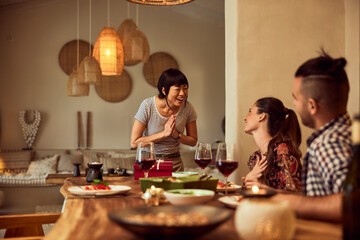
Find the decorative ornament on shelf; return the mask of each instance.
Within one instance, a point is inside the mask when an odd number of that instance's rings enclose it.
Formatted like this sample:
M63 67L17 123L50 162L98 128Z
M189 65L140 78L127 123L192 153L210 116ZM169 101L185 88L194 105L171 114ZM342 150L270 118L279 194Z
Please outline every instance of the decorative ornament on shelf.
M178 5L188 3L194 1L192 0L128 0L129 2L138 3L136 4L150 5L163 6L174 5Z
M39 127L41 119L41 115L39 111L38 110L24 110L19 112L19 121L22 128L23 134L27 145L27 149L32 149L32 144L34 143ZM31 111L32 111L33 115L33 121L29 121Z

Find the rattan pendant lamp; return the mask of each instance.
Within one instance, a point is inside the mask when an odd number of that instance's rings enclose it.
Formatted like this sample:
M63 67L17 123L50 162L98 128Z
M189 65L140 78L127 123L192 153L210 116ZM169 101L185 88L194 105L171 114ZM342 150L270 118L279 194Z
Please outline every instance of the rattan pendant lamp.
M136 4L151 5L163 6L174 5L178 5L188 3L194 0L128 0L129 2L138 3Z
M66 85L67 92L67 96L89 96L89 84L83 84L79 83L79 74L78 70L79 64L79 0L77 0L77 64L73 71L70 75L67 81L67 87Z
M146 37L138 28L138 4L136 7L136 23L130 18L129 3L128 5L128 18L123 21L120 25L118 29L117 33L120 39L123 44L124 52L124 65L129 66L134 65L141 62L147 62L149 58L150 53L149 44Z
M93 56L99 63L101 68L102 74L106 76L117 75L121 75L123 69L124 63L124 59L123 46L118 35L117 34L114 28L110 27L110 5L108 0L108 27L105 27L100 33L95 43L94 47Z
M102 77L101 70L100 66L97 60L92 56L91 55L91 0L89 0L89 52L89 56L86 56L80 64L78 72L78 82L81 83L96 84L100 84L101 82Z

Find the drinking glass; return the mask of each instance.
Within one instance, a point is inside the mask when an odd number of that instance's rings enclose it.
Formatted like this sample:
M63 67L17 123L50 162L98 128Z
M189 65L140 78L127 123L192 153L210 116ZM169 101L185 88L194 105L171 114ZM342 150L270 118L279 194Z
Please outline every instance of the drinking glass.
M229 176L238 166L238 157L237 150L235 144L233 144L219 143L217 150L216 159L216 166L219 170L225 177L225 194L227 195L228 193L227 188L228 186L227 181Z
M138 144L137 148L136 159L135 163L141 168L144 173L145 178L148 178L148 173L153 166L154 166L156 162L156 158L154 144L153 142L142 142Z
M196 147L195 158L195 162L199 165L202 170L202 174L205 175L205 168L210 164L212 160L212 156L211 145L210 143L198 143Z

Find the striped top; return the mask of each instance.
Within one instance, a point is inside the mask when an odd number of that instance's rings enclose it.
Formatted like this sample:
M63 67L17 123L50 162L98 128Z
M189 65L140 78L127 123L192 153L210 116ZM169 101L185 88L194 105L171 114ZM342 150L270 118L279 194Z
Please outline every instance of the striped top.
M158 133L164 130L164 127L169 118L161 115L156 109L155 96L146 99L142 102L135 116L135 118L146 126L144 131L143 136L150 136L154 134ZM197 115L191 103L188 101L182 105L176 115L176 124L175 128L179 133L183 133L187 123L190 122L196 121ZM175 139L171 136L169 136L160 141L155 143L155 148L156 154L170 154L174 153L179 152L179 147L180 143Z

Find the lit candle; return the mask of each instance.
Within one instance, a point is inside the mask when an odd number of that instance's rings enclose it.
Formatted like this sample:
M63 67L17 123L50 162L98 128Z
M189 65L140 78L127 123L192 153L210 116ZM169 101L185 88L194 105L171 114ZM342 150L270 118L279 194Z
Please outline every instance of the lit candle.
M161 188L157 188L153 185L152 184L151 188L146 189L146 192L144 193L144 197L146 205L151 206L158 206L159 204L160 199L162 192L163 194L163 189Z
M257 194L259 191L259 190L258 186L254 185L252 188L253 193Z

